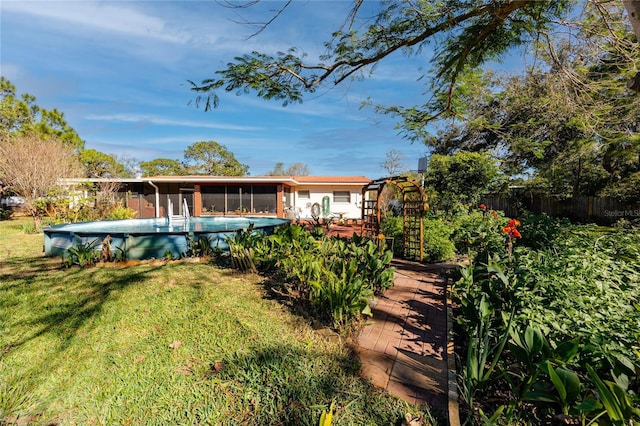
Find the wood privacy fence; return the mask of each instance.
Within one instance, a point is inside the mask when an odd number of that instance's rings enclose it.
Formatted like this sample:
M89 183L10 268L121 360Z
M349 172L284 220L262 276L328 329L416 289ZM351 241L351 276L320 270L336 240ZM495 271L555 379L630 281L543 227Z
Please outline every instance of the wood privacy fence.
M518 217L524 209L537 214L543 213L555 217L563 217L583 221L591 221L611 223L621 219L631 220L640 219L640 201L624 203L613 198L597 197L575 197L563 199L545 196L524 196L519 198L486 197L480 201L490 209L503 210L508 217Z

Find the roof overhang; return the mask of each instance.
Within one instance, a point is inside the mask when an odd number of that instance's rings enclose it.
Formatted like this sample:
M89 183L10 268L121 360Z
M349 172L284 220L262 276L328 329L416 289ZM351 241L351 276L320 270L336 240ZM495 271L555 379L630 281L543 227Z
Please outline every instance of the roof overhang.
M301 177L283 176L198 176L155 176L140 178L63 178L59 179L59 183L63 185L69 185L87 183L105 183L109 182L128 183L143 183L147 182L158 183L182 183L205 184L285 184L291 186L364 186L372 181L364 176L305 176Z

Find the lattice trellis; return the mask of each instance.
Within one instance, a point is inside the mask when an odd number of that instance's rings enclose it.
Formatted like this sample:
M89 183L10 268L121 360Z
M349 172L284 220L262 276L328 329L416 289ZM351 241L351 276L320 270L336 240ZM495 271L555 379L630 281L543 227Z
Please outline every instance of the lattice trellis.
M403 233L403 258L423 261L424 248L423 231L423 215L427 208L426 197L420 184L407 177L401 176L381 179L372 182L362 189L362 215L363 221L361 234L374 238L380 233L381 211L381 195L385 185L390 184L400 189L402 193Z

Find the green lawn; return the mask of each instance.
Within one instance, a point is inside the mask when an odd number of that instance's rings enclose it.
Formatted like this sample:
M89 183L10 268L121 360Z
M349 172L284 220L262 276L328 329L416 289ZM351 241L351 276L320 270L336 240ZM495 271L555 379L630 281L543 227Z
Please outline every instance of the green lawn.
M23 219L0 222L0 423L31 420L33 424L263 424L317 425L322 410L336 399L338 409L333 423L340 425L398 424L407 412L417 413L427 407L414 407L380 392L358 375L358 363L342 342L320 336L304 322L275 301L265 298L260 276L242 274L203 263L176 263L152 266L76 268L62 269L60 259L42 258L43 235L25 235L22 230Z

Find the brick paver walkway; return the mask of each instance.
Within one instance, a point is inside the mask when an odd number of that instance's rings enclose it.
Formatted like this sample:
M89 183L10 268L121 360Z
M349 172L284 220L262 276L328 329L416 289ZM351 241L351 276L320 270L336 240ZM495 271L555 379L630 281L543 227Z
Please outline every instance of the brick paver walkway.
M391 394L415 404L427 404L432 408L446 413L449 405L448 343L447 332L446 281L438 276L438 268L418 263L394 260L393 265L396 269L394 283L379 299L373 311L373 318L360 333L357 351L361 361L363 376L370 378L375 386L388 390Z

